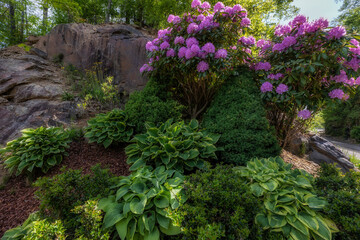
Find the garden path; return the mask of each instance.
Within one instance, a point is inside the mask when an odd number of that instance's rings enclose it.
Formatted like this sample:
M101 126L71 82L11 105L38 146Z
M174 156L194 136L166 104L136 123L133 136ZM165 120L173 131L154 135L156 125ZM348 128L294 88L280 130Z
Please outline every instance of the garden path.
M348 157L354 156L358 159L360 159L360 144L356 144L343 141L327 136L322 136L326 139L331 142L342 151L345 155L350 156Z

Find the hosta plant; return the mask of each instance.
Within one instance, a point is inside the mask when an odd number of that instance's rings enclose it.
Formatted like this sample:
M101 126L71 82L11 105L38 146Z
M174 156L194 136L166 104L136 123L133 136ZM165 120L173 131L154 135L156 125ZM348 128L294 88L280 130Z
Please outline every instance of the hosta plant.
M66 150L69 146L71 139L68 133L61 128L55 128L53 127L49 128L42 127L35 129L26 129L22 130L22 136L14 140L7 143L6 147L0 150L0 154L5 161L5 167L9 169L11 173L15 171L17 176L25 170L32 173L34 169L40 169L45 173L52 167L58 164L62 161L63 155L67 155Z
M94 118L90 119L88 122L88 127L85 128L86 134L85 132L85 137L88 138L89 142L96 142L103 145L106 148L112 144L124 142L128 142L130 140L133 133L133 128L128 125L127 121L127 117L124 111L118 109L114 109L106 114L99 114Z
M144 239L159 240L161 235L176 235L180 233L180 228L174 224L171 214L171 210L178 208L185 199L182 192L183 175L174 170L166 170L164 166L151 171L148 167L140 169L129 176L121 179L118 184L116 195L112 195L107 198L100 200L99 207L106 213L104 217L104 228L115 228L117 233L121 240L138 239Z
M189 124L185 124L184 121L173 123L171 119L170 119L158 128L151 124L147 124L147 133L136 135L132 141L133 143L126 148L126 153L128 157L128 163L132 165L130 170L135 170L143 166L148 165L155 167L165 165L167 169L175 169L181 171L187 170L190 171L196 168L202 168L206 159L216 159L216 155L215 152L217 149L214 144L219 140L220 135L207 133L207 132L199 130L199 126L197 120L192 120Z
M332 240L332 232L338 231L336 225L329 219L323 216L320 212L326 206L327 202L315 195L312 185L313 180L311 175L299 170L291 170L291 165L286 163L279 157L266 159L255 159L247 163L247 167L240 167L236 168L242 176L247 178L252 192L263 201L263 210L256 216L255 220L260 226L273 232L281 232L286 239L297 240L315 239L328 240Z

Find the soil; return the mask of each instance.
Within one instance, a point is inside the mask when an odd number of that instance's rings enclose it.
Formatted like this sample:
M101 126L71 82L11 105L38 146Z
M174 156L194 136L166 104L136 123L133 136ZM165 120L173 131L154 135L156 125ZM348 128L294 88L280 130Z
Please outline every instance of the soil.
M96 144L89 144L83 139L72 143L68 151L69 155L65 157L61 164L49 170L49 172L45 174L41 174L37 177L44 176L52 176L61 173L61 168L65 167L68 169L82 169L84 174L90 173L92 166L99 164L104 168L109 168L112 173L118 176L126 176L130 174L129 167L126 162L126 156L124 150L124 146L111 147L105 150L103 147ZM11 177L6 184L4 188L0 190L0 237L8 230L22 224L27 219L29 214L37 210L40 202L33 196L36 188L31 186L26 177L22 176Z
M300 157L297 156L283 149L280 156L282 157L284 161L293 165L293 169L300 169L304 170L312 175L316 177L321 167L317 164L309 160L308 161L308 156Z

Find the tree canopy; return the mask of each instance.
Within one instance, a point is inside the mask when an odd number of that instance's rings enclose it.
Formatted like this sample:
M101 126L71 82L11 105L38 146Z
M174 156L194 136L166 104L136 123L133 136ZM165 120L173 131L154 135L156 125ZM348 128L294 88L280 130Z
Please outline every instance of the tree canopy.
M347 26L348 30L353 33L359 33L360 31L360 0L336 0L336 2L342 2L342 6L341 6L339 11L341 12L340 16L336 19L337 21L346 26Z

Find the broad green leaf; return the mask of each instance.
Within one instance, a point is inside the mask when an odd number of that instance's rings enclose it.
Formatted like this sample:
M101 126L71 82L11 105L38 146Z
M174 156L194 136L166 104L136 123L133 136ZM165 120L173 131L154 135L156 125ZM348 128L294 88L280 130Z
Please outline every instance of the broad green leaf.
M156 214L156 218L159 225L164 228L166 229L168 228L170 223L170 219L166 217L159 214Z
M314 230L314 231L318 230L319 226L318 222L315 217L312 216L304 212L300 212L302 213L298 213L297 217L299 221L303 223L305 225L310 229Z
M261 214L257 214L255 218L255 222L266 229L267 228L271 227L270 226L268 219L263 213L259 213Z
M290 237L291 235L292 239L297 240L310 240L310 235L303 234L303 233L295 228L292 228L290 233Z
M144 193L144 192L147 188L145 183L143 182L136 182L138 183L133 183L135 184L131 185L130 189L135 192L138 193Z
M144 238L144 240L159 240L160 238L160 233L157 227L156 227L150 232L145 233Z
M123 197L127 192L128 194L129 188L129 187L130 186L126 185L122 187L117 190L116 196L116 200L118 200Z
M317 231L313 231L314 233L320 237L325 240L330 240L332 239L332 235L330 230L325 221L323 221L323 219L317 216L316 219L319 225L319 227Z
M169 201L168 197L167 197L163 195L158 195L160 196L156 196L154 199L154 205L155 203L156 207L161 208L165 208L169 206Z
M309 236L310 232L309 234L309 230L306 225L305 225L301 222L298 220L297 220L294 222L288 221L289 224L294 228L295 228L303 234L303 235L308 236Z
M130 208L131 212L135 213L136 214L142 214L145 208L147 200L146 196L144 194L140 194L139 197L135 197L131 200L130 204Z
M278 187L278 183L276 181L272 180L269 181L264 183L260 183L260 186L269 191L273 191Z
M156 223L156 219L155 212L151 211L152 212L146 212L142 217L146 230L150 232L153 231L154 227Z
M167 229L162 227L163 226L158 226L160 227L160 231L167 235L171 235L169 236L180 234L181 232L181 228L177 226L174 226L171 222L169 226Z
M108 210L105 215L104 218L104 227L107 228L114 226L117 223L123 219L124 219L125 215L122 214L122 212L123 204L119 204L114 207L109 209Z

